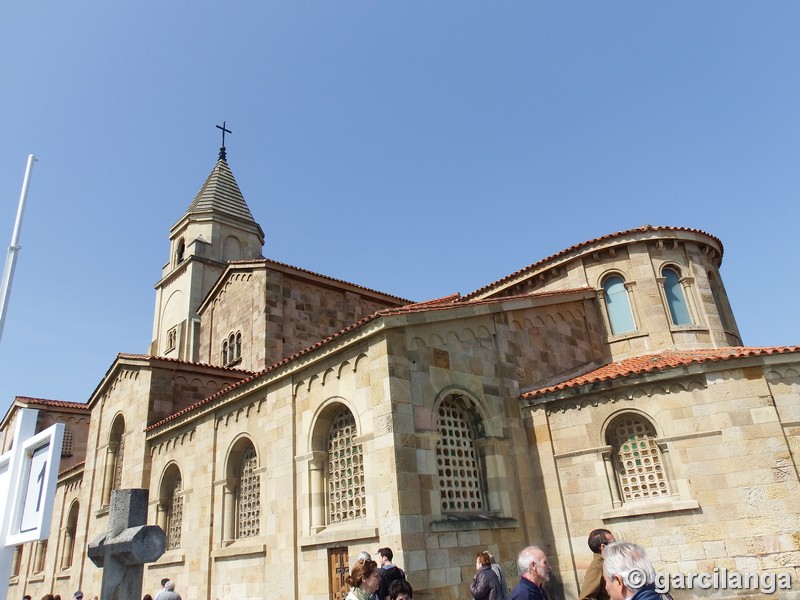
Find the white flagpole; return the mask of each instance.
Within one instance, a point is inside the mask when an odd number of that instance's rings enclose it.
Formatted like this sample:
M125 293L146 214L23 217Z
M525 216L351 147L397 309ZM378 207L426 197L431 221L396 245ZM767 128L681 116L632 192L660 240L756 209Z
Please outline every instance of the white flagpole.
M3 275L2 283L0 286L0 339L2 338L7 308L16 261L17 254L20 249L18 243L24 210L33 163L37 160L33 154L29 154L28 158L14 229L13 231L11 244L8 249L8 254Z

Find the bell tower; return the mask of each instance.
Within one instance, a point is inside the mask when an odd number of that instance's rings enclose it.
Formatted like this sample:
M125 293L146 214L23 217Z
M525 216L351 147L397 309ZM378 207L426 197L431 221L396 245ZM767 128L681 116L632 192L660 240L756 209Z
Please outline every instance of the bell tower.
M200 190L185 213L170 230L170 261L162 268L162 279L155 284L156 295L152 339L148 354L189 361L197 361L199 321L197 308L230 261L261 258L264 242L264 233L253 217L228 165L225 144L225 133L231 133L224 123L216 128L222 129L222 144L217 162Z

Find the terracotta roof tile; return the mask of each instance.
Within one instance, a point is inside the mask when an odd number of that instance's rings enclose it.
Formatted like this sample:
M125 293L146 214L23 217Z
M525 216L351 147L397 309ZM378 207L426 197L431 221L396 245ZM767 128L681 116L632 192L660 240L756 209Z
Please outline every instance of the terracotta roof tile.
M15 400L31 405L36 405L54 408L65 408L89 411L88 405L84 403L80 403L56 400L52 400L22 396L16 396Z
M501 284L512 280L528 271L544 265L551 261L579 250L587 246L615 238L637 233L652 231L669 231L699 233L712 239L719 244L721 252L723 248L722 241L710 234L698 229L668 226L659 226L645 225L640 227L626 230L615 233L602 236L574 245L559 252L516 271L498 280L465 295L463 299L467 300L487 291Z
M263 370L221 389L214 394L187 407L147 427L146 431L152 430L193 411L238 388L286 365L316 350L380 317L414 313L430 312L465 307L465 303L458 301L460 297L457 294L431 301L380 310L364 318L304 349L277 362ZM594 292L593 288L576 288L576 289L552 291L527 294L522 295L471 301L468 305L480 305L497 304L510 301L516 298L532 298L557 296L588 292Z
M787 347L728 347L709 349L670 351L634 357L611 363L590 372L555 385L528 392L519 397L526 399L532 399L544 396L554 392L561 391L586 385L617 380L648 373L665 371L669 369L694 364L777 354L788 354L800 352L800 346L789 346Z

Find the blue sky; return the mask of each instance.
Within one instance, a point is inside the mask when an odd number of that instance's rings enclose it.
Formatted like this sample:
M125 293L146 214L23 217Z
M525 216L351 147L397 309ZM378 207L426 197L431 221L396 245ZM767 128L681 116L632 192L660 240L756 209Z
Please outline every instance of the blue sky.
M3 120L0 148L0 243L10 243L27 154L37 154L1 350L0 404L4 411L16 395L84 402L120 352L146 353L151 339L155 284L168 257L168 231L189 205L216 161L220 139L215 124L228 121L228 160L254 216L266 232L265 256L416 301L471 291L575 243L647 223L698 228L720 237L726 248L721 272L746 345L800 345L796 243L800 184L800 2L698 2L390 1L90 2L6 2L0 20L0 104Z

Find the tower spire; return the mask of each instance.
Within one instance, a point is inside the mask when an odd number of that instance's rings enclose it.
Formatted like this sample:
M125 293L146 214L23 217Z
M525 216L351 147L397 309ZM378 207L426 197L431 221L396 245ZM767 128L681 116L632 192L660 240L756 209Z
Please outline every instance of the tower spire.
M219 155L219 159L226 161L225 135L225 133L232 133L232 131L226 128L226 121L223 121L223 126L217 125L215 126L222 131L222 144L220 148Z

